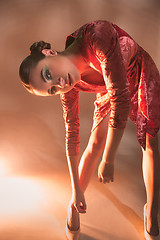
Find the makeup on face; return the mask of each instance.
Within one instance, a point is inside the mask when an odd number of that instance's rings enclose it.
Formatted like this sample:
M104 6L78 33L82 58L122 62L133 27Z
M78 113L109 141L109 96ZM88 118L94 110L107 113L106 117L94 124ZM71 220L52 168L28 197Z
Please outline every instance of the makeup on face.
M51 81L53 79L48 67L46 65L44 70L44 72L42 68L41 73L41 77L44 82Z
M57 57L56 56L52 57L43 59L45 60L40 61L36 68L33 68L30 75L31 81L30 79L31 86L34 91L36 95L44 96L55 95L63 93L65 93L71 90L80 78L78 71L76 69L72 63L65 58L61 57Z
M53 95L60 91L61 93L61 89L63 89L72 85L73 83L73 79L69 73L67 74L66 78L61 77L60 76L54 84L53 79L53 78L49 69L46 65L43 71L43 68L41 71L41 77L44 82L47 83L51 81L53 82L51 83L55 85L53 86L48 89L48 93L51 95Z

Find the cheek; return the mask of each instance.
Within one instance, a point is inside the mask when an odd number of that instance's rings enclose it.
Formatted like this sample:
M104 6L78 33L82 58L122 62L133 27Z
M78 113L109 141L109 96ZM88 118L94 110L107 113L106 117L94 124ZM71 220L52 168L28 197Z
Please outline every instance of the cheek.
M58 74L59 76L63 75L61 76L66 76L69 72L73 72L74 70L74 65L67 59L59 59L59 62L58 60L54 66L53 73L53 74L57 75Z
M36 95L44 95L48 94L48 90L50 87L50 85L48 84L46 84L41 81L41 83L38 81L34 82L34 83L30 85L32 90L33 90Z

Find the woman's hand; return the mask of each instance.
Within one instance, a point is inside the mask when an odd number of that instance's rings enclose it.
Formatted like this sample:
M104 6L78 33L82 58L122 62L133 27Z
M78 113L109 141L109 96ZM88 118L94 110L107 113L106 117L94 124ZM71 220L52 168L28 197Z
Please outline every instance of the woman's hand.
M77 212L82 213L86 213L86 205L85 198L83 193L80 189L76 191L73 193L70 203L72 207L73 206L76 208Z
M112 162L106 163L106 162L102 160L99 165L98 170L98 178L100 182L107 183L105 182L109 183L110 181L113 182L114 180L114 162Z

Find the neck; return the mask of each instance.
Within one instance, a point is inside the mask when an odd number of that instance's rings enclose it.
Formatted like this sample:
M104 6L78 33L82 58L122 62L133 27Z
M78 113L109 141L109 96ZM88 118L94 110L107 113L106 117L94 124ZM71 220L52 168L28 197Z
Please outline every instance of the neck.
M71 44L67 49L66 48L63 52L59 53L65 56L76 66L79 71L80 75L81 74L88 70L90 67L84 59L82 55L81 54L80 49L76 43L77 42L73 42L73 44Z

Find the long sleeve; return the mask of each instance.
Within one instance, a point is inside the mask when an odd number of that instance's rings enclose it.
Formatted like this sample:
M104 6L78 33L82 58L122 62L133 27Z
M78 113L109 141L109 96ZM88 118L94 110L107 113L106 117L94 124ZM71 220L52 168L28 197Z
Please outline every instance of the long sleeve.
M72 89L72 90L66 93L60 95L63 109L63 115L65 123L66 135L65 141L66 143L66 150L67 156L75 156L79 154L80 138L80 133L79 114L79 91L75 90L77 89Z
M122 56L118 39L117 31L113 27L111 23L104 21L99 21L94 23L94 22L87 27L85 32L87 41L88 40L94 55L95 55L100 64L101 69L103 76L110 101L111 108L111 112L109 122L109 126L113 128L124 128L126 124L129 112L130 106L130 101L129 86L127 78L126 71Z

